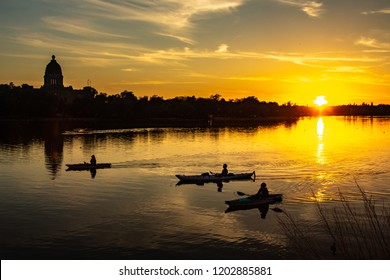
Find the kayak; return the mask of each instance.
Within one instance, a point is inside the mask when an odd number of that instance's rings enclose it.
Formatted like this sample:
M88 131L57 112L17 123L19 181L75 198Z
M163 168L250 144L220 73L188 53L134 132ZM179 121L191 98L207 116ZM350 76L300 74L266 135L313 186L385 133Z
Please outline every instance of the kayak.
M91 170L107 168L111 168L111 163L99 163L95 165L92 165L88 163L81 163L79 164L67 164L65 165L69 168L66 170Z
M225 201L226 204L233 207L254 207L266 204L270 204L281 201L282 199L282 194L271 194L266 197L262 198L254 198L249 196L247 197L233 200Z
M255 176L255 171L248 173L244 173L230 174L223 176L216 174L212 174L206 173L199 175L176 175L176 176L180 181L181 182L204 183L211 182L218 182L222 181L224 182L232 180L240 180L253 179L251 178Z

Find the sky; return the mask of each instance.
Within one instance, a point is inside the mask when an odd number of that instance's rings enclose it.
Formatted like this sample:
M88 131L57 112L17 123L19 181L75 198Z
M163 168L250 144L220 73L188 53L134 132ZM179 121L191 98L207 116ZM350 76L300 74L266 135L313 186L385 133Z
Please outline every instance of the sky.
M131 91L138 97L158 95L167 98L182 96L208 97L218 94L227 100L255 96L261 101L284 103L290 102L300 105L312 105L317 96L324 96L330 105L371 103L378 104L390 104L390 1L386 0L195 0L188 1L175 0L0 0L0 84L28 84L39 88L43 83L44 70L54 54L62 69L65 85L78 89L90 85L102 93L117 94L125 90Z

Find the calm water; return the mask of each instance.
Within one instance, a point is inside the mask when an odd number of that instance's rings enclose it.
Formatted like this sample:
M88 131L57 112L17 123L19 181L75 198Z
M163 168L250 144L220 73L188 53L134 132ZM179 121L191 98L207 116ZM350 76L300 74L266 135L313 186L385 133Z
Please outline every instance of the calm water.
M312 230L319 240L329 241L319 226L317 211L312 196L313 191L325 208L337 205L339 189L353 202L359 204L360 195L356 182L379 203L390 202L390 118L359 118L325 117L302 119L294 123L246 128L168 128L93 130L78 130L59 124L28 125L4 124L0 138L0 231L1 259L253 259L290 259L299 258L291 248L277 219L278 212L270 211L275 206L291 214ZM255 193L262 181L267 182L270 192L284 193L283 203L271 206L264 220L257 209L224 213L227 208L223 201L238 198L236 192ZM215 184L195 185L187 184L178 186L175 174L198 174L209 171L220 172L223 163L228 163L230 173L257 171L256 181L241 181L225 183L220 192ZM93 153L99 162L112 162L112 168L100 170L94 176L88 171L66 171L65 164L87 161Z

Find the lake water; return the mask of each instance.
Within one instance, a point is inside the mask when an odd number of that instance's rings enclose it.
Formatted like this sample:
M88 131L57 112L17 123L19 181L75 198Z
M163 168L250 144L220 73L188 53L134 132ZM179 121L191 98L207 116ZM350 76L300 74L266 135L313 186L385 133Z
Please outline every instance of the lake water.
M354 206L360 204L361 196L357 184L381 205L388 205L390 198L390 118L369 118L320 117L302 119L292 122L246 128L239 127L223 128L188 128L80 129L57 123L30 124L3 123L0 141L0 233L1 259L290 259L301 258L291 246L278 220L280 212L272 211L275 207L289 213L307 228L328 248L329 239L324 233L318 220L317 205L312 197L314 193L322 207L330 209L339 203L340 190ZM227 206L223 201L238 198L237 192L256 193L261 182L266 182L271 193L283 193L283 201L270 207L264 218L257 208L226 213ZM220 173L223 163L228 163L229 172L235 173L256 171L256 181L229 181L220 189L212 183L202 185L188 184L179 185L175 174L193 175L211 171ZM95 175L87 171L66 171L66 164L88 161L93 153L99 162L112 162L112 169L98 169Z

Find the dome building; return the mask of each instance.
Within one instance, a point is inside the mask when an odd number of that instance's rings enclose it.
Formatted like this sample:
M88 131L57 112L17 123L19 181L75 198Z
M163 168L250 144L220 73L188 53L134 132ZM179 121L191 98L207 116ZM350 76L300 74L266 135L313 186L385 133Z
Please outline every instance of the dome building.
M44 83L41 89L43 93L49 94L55 96L58 102L59 106L73 104L75 100L80 99L84 99L88 98L93 99L97 91L90 86L85 87L82 89L75 89L71 86L65 87L63 83L63 78L61 66L58 63L55 58L55 55L52 55L52 59L47 65L45 70L44 79ZM62 114L59 111L58 114Z
M57 95L64 87L63 82L63 78L61 66L59 65L55 59L55 55L52 55L52 60L47 65L45 70L44 81L44 88L49 92Z

